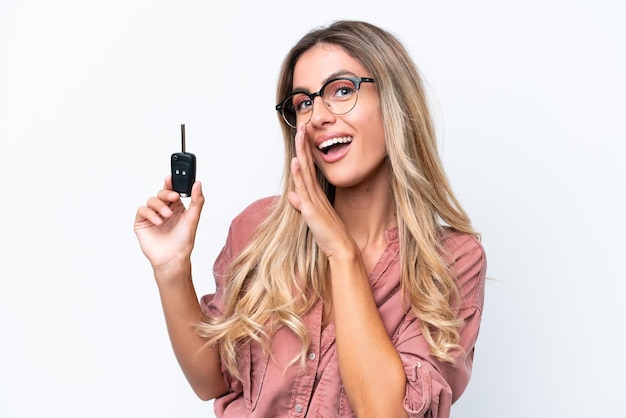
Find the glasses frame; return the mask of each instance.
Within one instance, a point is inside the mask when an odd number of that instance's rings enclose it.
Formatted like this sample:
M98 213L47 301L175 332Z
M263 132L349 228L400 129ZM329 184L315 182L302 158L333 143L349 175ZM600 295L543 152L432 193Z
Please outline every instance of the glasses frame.
M285 99L275 106L276 111L280 113L285 123L289 126L297 129L297 126L295 126L290 123L285 115L285 103L297 94L303 94L310 98L312 104L311 106L310 117L312 117L315 97L323 97L324 89L331 83L341 80L346 80L350 81L354 84L357 94L354 104L349 110L341 113L336 113L326 105L325 107L334 114L339 115L343 115L348 113L355 108L358 98L358 92L360 89L361 83L365 83L369 82L373 83L376 81L372 78L364 77L336 77L325 82L318 92L310 93L303 91L295 91L289 94Z

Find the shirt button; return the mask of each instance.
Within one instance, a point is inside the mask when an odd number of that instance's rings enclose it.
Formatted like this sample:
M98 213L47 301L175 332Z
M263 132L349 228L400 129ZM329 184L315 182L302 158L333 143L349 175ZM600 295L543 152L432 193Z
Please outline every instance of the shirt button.
M314 352L311 352L309 355L309 360L313 361L314 359L315 361L316 356Z
M297 413L301 413L303 408L302 407L300 404L298 404L295 406L295 410Z

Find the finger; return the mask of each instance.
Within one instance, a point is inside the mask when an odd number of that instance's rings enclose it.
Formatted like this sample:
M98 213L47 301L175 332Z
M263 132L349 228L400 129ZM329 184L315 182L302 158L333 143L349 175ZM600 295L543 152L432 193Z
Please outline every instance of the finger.
M154 225L160 225L164 222L161 216L153 210L146 206L142 206L137 209L135 219L135 223L136 227L145 222L148 222Z
M313 192L315 185L314 181L315 177L315 169L310 150L306 139L305 130L305 125L301 125L295 137L296 153L297 165L292 167L292 172L294 175L294 180L300 179L304 188L309 189L309 194Z
M301 203L297 193L292 191L288 191L287 198L290 203L296 210L301 211Z
M311 202L311 191L304 178L303 174L302 163L303 165L301 158L296 157L291 160L291 170L293 181L294 188L294 192L297 196L297 204L296 208L301 211L302 209L302 205L308 203L306 202Z
M292 175L294 186L294 191L290 191L287 196L288 200L296 210L301 211L301 203L300 194L307 194L307 192L302 181L299 171L299 163L297 157L294 157L291 161L290 167Z
M311 152L307 142L306 135L306 124L302 124L298 129L295 136L296 156L298 158L300 165L300 169L305 173L311 173L312 168L314 172L313 162Z
M196 224L198 222L205 200L202 190L202 184L200 181L196 181L192 186L191 197L191 201L189 205L188 212Z
M179 193L173 191L172 178L169 173L164 179L163 188L157 193L157 197L161 200L167 203L168 206L176 201L180 201L180 197Z
M173 212L169 205L171 202L167 200L162 196L149 198L145 206L156 213L165 218L172 216ZM166 193L168 197L173 197L168 194L176 192L163 191L159 191L159 195Z
M178 192L175 192L170 189L161 189L157 194L157 198L169 204L176 202L181 200Z
M168 190L173 190L171 173L165 176L164 182L163 189Z

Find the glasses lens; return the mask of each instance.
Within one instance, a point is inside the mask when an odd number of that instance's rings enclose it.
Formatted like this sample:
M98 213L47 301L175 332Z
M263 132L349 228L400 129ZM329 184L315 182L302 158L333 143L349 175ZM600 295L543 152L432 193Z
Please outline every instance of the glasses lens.
M355 106L357 99L358 91L353 81L346 79L338 79L330 82L323 88L323 101L327 108L334 113L340 115L350 112Z
M301 123L308 122L308 118L310 118L313 105L312 101L308 95L301 93L295 93L287 98L283 103L283 117L288 124L294 128Z

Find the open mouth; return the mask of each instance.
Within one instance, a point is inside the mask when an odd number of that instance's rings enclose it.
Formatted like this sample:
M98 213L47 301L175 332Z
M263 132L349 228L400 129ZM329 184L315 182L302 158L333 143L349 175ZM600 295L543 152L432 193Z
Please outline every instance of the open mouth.
M319 144L318 149L323 153L327 155L330 151L334 149L341 148L352 142L352 137L336 137L338 138L333 138L325 141Z

